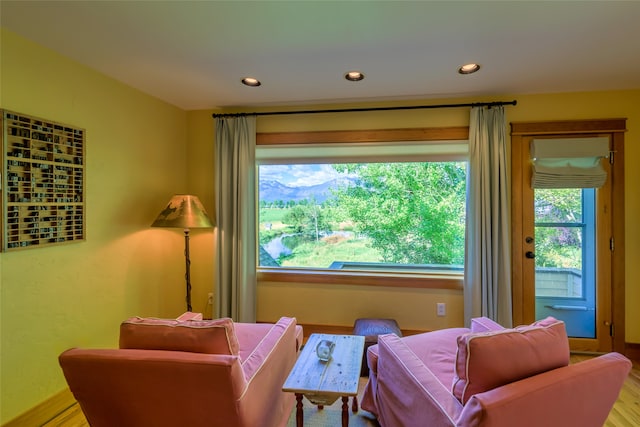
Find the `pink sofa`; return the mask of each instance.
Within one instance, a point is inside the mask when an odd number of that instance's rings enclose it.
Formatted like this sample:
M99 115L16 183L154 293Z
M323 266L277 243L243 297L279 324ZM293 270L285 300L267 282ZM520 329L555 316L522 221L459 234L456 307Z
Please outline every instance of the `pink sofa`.
M119 349L70 349L60 355L59 362L70 388L92 427L139 427L143 426L164 427L188 426L227 427L278 427L286 425L295 401L294 394L281 392L282 386L297 357L302 340L302 328L296 324L296 319L283 317L276 324L257 324L235 323L230 319L202 320L168 320L132 318L121 324Z
M523 427L602 427L631 368L631 361L617 353L610 353L575 364L569 364L569 348L564 323L550 317L529 326L507 329L486 318L473 319L471 329L454 328L400 338L390 334L380 336L378 345L371 347L366 354L371 373L360 406L376 416L382 427L429 427L452 426Z

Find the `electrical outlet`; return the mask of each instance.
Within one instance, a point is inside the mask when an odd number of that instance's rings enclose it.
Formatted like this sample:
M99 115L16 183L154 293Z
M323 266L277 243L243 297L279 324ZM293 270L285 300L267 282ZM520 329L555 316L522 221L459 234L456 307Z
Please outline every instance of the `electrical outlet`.
M437 303L437 316L445 316L446 314L446 307L445 303Z
M208 305L212 305L213 303L213 293L208 293Z

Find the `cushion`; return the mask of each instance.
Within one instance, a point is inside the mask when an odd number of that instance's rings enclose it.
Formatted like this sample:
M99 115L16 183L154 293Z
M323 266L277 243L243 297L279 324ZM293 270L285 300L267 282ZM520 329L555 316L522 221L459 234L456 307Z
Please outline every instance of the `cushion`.
M471 318L471 332L485 332L496 331L505 329L504 327L491 319L486 317Z
M212 354L239 355L239 347L232 319L228 318L223 318L211 320L188 320L184 321L164 319L134 317L122 322L120 329L120 348L127 349L146 349L178 351Z
M179 321L196 320L203 320L203 316L202 313L198 313L192 312L187 311L175 319Z
M377 343L379 334L380 335L392 333L397 335L398 337L402 337L402 333L395 319L369 318L357 318L354 324L353 335L365 336L365 343Z
M379 335L388 334L394 334L399 337L402 337L402 333L395 319L369 318L357 318L354 324L353 335L365 336L365 344L362 359L360 376L369 376L369 366L367 360L367 352L368 348L377 343Z
M466 328L446 328L440 330L408 336L402 339L403 341L434 375L438 378L445 388L450 388L454 377L454 365L457 352L457 337L463 334L471 332Z
M457 338L458 347L456 357L452 392L461 403L465 404L470 397L476 394L553 369L569 365L569 345L564 322L549 317L531 325L496 331L463 334Z

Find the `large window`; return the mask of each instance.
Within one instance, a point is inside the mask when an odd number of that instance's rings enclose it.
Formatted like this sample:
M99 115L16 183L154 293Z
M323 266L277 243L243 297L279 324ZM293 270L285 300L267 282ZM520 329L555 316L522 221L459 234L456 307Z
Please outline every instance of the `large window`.
M340 275L340 284L349 275L363 279L362 284L370 284L375 276L400 278L403 286L414 286L408 279L427 287L430 278L453 277L455 281L438 287L459 288L463 271L464 253L467 154L467 140L451 140L399 141L367 143L315 144L279 144L272 142L266 146L259 146L256 154L258 174L259 271L279 275L268 280L286 280L284 274L309 274L322 275L323 281L335 274Z
M464 260L466 162L394 162L388 163L305 164L259 165L259 240L261 248L260 266L272 266L385 271L461 271Z

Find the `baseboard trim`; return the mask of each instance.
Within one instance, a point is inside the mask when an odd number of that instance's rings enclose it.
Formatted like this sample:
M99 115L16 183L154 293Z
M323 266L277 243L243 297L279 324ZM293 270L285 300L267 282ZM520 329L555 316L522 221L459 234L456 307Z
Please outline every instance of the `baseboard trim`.
M26 412L3 425L3 427L43 426L71 407L76 404L76 400L70 390L67 388L49 398Z

